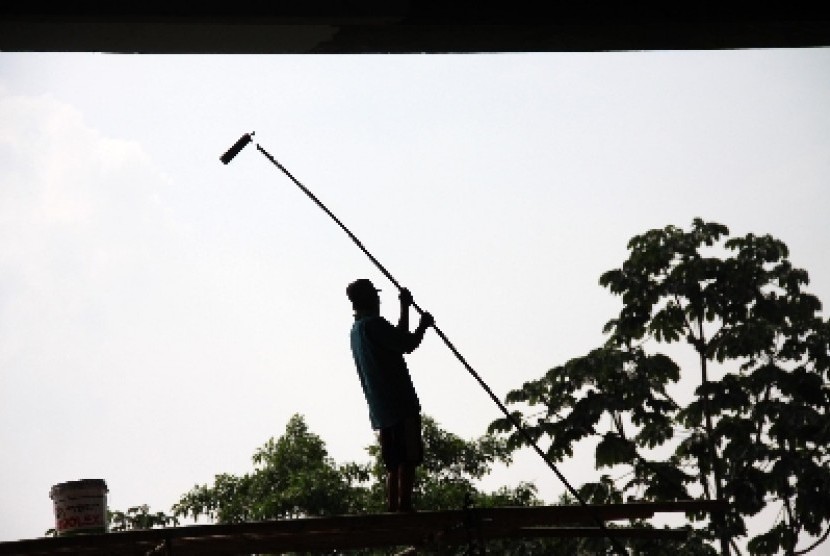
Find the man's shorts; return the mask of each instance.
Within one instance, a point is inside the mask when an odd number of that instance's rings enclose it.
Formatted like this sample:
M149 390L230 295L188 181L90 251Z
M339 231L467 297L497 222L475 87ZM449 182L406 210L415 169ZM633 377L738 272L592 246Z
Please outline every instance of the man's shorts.
M381 455L385 466L388 471L393 471L403 464L417 465L422 463L424 451L421 430L421 419L420 415L413 417L407 418L394 425L379 430L379 437L381 449Z

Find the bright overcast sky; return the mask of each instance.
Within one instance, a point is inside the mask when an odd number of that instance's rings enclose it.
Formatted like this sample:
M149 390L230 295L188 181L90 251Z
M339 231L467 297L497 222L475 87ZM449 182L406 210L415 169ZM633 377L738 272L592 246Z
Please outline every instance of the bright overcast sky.
M810 272L812 292L830 304L830 49L740 51L389 56L179 56L0 53L0 541L37 537L55 524L48 492L53 484L83 478L106 479L111 508L145 504L166 513L182 493L222 472L243 473L252 469L251 454L270 437L280 435L291 414L302 413L338 462L363 461L373 437L347 342L352 313L343 289L354 278L369 277L382 289L383 313L396 320L396 290L336 225L251 145L227 168L217 158L246 131L321 199L414 296L501 399L509 390L602 343L602 325L620 309L620 301L598 285L599 274L622 263L631 235L670 224L688 228L695 216L728 225L734 235L771 233L789 245L792 263ZM465 439L479 436L501 413L436 335L431 334L408 361L425 412ZM533 480L551 503L565 489L535 454L528 452L487 480L487 489ZM576 485L598 477L588 456L562 463L562 473Z

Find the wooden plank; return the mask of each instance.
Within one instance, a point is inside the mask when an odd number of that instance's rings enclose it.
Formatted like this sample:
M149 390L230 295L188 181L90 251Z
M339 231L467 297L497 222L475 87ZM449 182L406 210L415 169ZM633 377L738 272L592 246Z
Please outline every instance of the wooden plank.
M516 507L476 508L468 512L456 510L417 512L409 514L393 514L351 515L292 519L250 523L185 526L181 527L66 537L37 539L0 543L0 555L106 554L116 552L120 554L144 554L167 540L173 545L175 554L189 553L190 547L246 547L243 551L254 551L249 546L267 546L274 550L309 550L313 547L341 549L411 544L419 544L434 534L451 535L453 531L464 530L465 518L474 518L495 535L530 534L530 527L546 526L550 534L564 535L567 531L594 531L593 527L575 527L595 524L595 517L604 522L625 519L645 519L662 512L712 512L726 510L726 503L718 501L646 502L608 505ZM564 524L571 527L550 527Z
M412 531L402 533L394 530L377 531L361 536L342 534L314 534L297 537L272 537L246 540L225 538L219 543L216 538L207 538L181 545L173 544L173 553L177 555L204 554L225 554L237 552L271 552L333 550L345 550L357 548L373 548L414 545L452 546L466 544L469 534L482 540L534 538L566 538L605 537L605 532L597 527L554 527L500 528L485 527L480 530L453 529L433 538L419 537ZM688 537L686 530L621 527L612 529L613 536L620 539L641 538L682 540Z
M530 527L516 529L513 535L501 535L501 538L574 538L605 537L606 533L602 529L591 527ZM681 540L688 538L688 531L681 529L662 529L639 527L621 527L610 529L615 538L626 539L636 538L640 539Z

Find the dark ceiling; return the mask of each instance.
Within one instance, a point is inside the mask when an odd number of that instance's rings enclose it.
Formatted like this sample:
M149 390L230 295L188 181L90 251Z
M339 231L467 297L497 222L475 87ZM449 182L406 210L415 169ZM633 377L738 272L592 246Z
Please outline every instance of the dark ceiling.
M246 53L275 54L547 52L815 47L830 45L830 19L816 2L758 0L746 10L731 2L689 2L666 0L662 3L631 0L579 0L539 2L472 0L239 0L224 3L147 0L143 2L77 0L60 2L21 1L0 3L0 51L69 51L129 53Z

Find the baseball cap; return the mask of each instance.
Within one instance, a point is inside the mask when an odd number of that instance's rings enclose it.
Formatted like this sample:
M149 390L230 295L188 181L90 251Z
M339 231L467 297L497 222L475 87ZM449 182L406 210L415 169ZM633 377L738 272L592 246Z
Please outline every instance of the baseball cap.
M348 285L346 289L347 297L353 302L357 300L361 300L372 294L381 290L375 287L369 279L364 278L356 280Z

